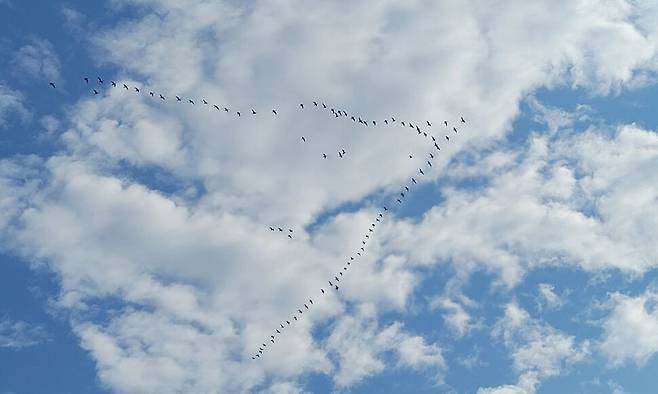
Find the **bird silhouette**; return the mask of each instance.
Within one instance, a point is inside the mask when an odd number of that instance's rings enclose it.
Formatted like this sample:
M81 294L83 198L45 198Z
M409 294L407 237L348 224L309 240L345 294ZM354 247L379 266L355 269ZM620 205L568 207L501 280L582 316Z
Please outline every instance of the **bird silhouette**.
M320 288L322 289L320 289L323 295L325 293L324 289Z
M408 193L410 190L408 186L405 186L405 189Z
M54 88L56 88L55 84L52 82L51 82L48 84Z
M432 126L430 122L428 121L426 121L427 125L431 127Z
M403 202L399 199L395 200L399 203L401 203Z
M431 167L432 167L432 165L430 161L427 161L428 166Z
M406 126L405 121L403 121L400 123L404 126Z
M318 106L318 103L315 101L313 101L314 106Z
M293 316L294 320L297 321L297 319L298 321L297 316Z
M307 305L305 303L304 306L306 309L309 309Z
M241 115L240 111L236 111L238 117L242 116Z
M385 118L384 123L388 125L388 120L386 119Z
M93 92L96 96L97 95L100 93L98 91L94 89Z
M462 122L462 123L466 123L463 117L460 117Z
M446 135L445 137L447 141L449 141L449 137Z
M159 94L159 98L162 100L165 100L165 97L161 94Z
M322 103L323 108L326 109L327 107L325 103Z
M99 84L103 84L103 80L99 77L97 77L97 79L99 83Z
M140 89L136 87L134 88L136 92L140 92Z
M356 121L354 116L351 116L351 120Z
M335 285L335 290L339 290L339 286Z
M440 148L436 142L435 141L434 145L438 151L439 149L440 151Z
M271 231L275 231L275 229L274 228L270 226L269 228Z
M300 103L301 110L302 109L304 109L304 107L303 103Z
M223 108L225 112L229 112L229 109L227 107L223 107Z
M274 115L277 115L277 113L275 109L272 110L272 111Z
M447 120L444 120L445 127L446 126L448 126L448 124Z
M312 299L309 299L309 302L312 306L313 303Z
M208 102L204 99L202 99L203 104L208 105Z
M87 84L89 83L89 79L86 77L83 78L84 80Z
M394 117L391 117L392 122L395 122L396 121Z
M128 86L125 84L123 84L123 87L127 90L129 90Z
M291 240L292 238L292 237L289 233L288 236Z
M419 169L420 173L420 174L424 175L424 173L422 169Z
M221 109L216 105L216 104L212 106L219 111Z
M188 98L188 102L193 105L195 104L193 100L189 99Z
M303 142L306 142L306 140L304 136L302 136L301 139Z
M286 322L289 326L291 323L291 322L287 320Z
M251 109L252 115L255 115L257 113L253 108Z
M324 152L323 154L323 158L326 159L327 157L327 156Z
M372 121L373 125L377 126L376 125L376 121L374 120Z
M415 185L417 183L415 179L416 178L411 178L412 181Z
M179 96L175 96L177 100L178 101L182 101L182 100Z
M455 128L457 127L453 127L453 131L456 133L458 133L457 129Z
M154 97L154 92L151 91L149 92L150 96Z
M115 81L111 81L112 86L115 87L117 86L117 83Z
M279 227L276 228L281 232L283 231L283 229Z
M434 156L430 151L429 155L431 159L432 158L433 160Z

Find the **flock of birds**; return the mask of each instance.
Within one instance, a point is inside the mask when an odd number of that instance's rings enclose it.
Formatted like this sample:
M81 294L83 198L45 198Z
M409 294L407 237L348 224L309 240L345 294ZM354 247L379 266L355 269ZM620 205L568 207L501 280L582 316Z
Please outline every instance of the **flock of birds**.
M406 121L398 121L392 116L379 121L375 120L366 120L360 116L348 112L342 109L332 108L322 101L312 101L313 108L330 111L333 117L347 119L366 127L375 127L379 125L391 126L396 123L417 133L417 135L427 139L432 145L432 150L441 151L437 138L428 130L432 125L431 121L426 121L426 126ZM377 227L384 219L391 209L385 205L379 213L373 219L364 235L360 245L333 277L327 280L328 290L339 291L340 283L352 266L357 264L359 260L365 253L368 242L372 240ZM267 349L269 343L274 344L278 336L302 317L304 311L310 310L315 304L311 296L296 309L287 319L281 321L268 338L258 346L258 350L251 355L252 360L260 358ZM402 205L414 187L418 182L415 177L410 177L409 183L405 185L395 197L395 203ZM98 96L101 92L99 90L101 85L106 85L104 80L99 76L93 82L88 77L82 78L87 85L94 84L91 93ZM118 88L137 93L142 93L142 89L137 86L132 86L112 80L108 83L114 88ZM293 229L276 226L269 226L269 231L284 234L292 240L294 233ZM200 102L205 106L221 112L228 113L232 112L228 107L210 103L203 97ZM459 133L457 127L444 120L443 124L447 133L443 135L446 141L450 141L449 132ZM162 93L158 93L150 90L145 92L155 99L166 101L167 97ZM193 98L184 98L174 95L176 102L197 105ZM435 153L429 152L426 164L426 171L432 166L432 161L435 157ZM344 149L339 149L338 158L343 158L348 152ZM324 287L320 287L318 296L328 294ZM305 105L303 102L299 104L300 110L306 110L311 104ZM421 166L418 170L418 176L425 176L425 172ZM260 113L251 107L250 116L255 116ZM271 109L272 116L278 116L278 109ZM234 110L235 116L239 117L243 115L241 111ZM460 117L458 123L466 124L464 117ZM301 136L301 143L308 141L305 136ZM327 153L322 153L323 160L328 158ZM50 82L51 88L57 88L54 83ZM413 154L408 156L413 159Z

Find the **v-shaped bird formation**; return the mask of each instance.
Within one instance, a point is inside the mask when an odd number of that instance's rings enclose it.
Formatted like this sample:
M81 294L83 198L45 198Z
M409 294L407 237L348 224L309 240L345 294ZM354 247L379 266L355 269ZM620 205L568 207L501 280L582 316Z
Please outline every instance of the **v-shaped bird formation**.
M276 341L277 337L283 334L287 328L302 318L304 313L316 305L319 297L326 295L328 291L338 291L341 287L341 282L355 265L357 265L366 252L368 243L373 239L377 228L392 211L394 206L401 206L405 201L418 183L417 178L423 177L432 165L435 154L430 152L424 165L418 168L418 175L412 176L394 197L391 204L382 206L382 208L372 220L369 226L366 230L358 247L349 257L334 276L326 281L327 287L319 285L315 300L313 295L305 299L298 308L282 321L278 322L271 334L250 357L254 360L261 357L267 349L269 343L271 347ZM429 142L432 150L441 151L439 142L430 130L432 124L428 119L422 127L420 122L399 121L393 116L378 120L374 119L366 119L355 114L350 114L344 109L331 106L320 100L316 100L311 103L299 102L299 111L312 110L325 111L336 119L341 118L366 127L392 127L396 124L415 133ZM243 113L249 116L263 116L269 114L273 117L279 116L279 109L274 108L269 111L262 112L250 107L248 111L232 110L226 105L212 104L205 98L198 99L190 98L184 98L178 95L174 95L175 99L170 101L180 105L196 105L197 102L204 107L225 114L234 113L236 118L242 118ZM127 93L141 94L147 90L121 82L110 80L111 88L121 89ZM94 84L89 91L95 96L100 94L100 85L107 86L101 77L96 78L95 84L87 77L82 78L86 85ZM293 229L279 226L268 226L269 230L292 239L294 233ZM450 131L458 134L457 125L450 125L448 121L444 119L443 124L446 131L444 137L446 141L450 141ZM149 90L147 94L155 100L166 101L171 95ZM322 152L322 158L327 159L331 156L343 159L349 152L341 147L334 156L330 153ZM463 125L467 123L464 117L460 116L458 124ZM307 136L300 136L301 143L307 143ZM50 86L56 90L56 85L50 81ZM409 159L413 159L413 155L409 155Z

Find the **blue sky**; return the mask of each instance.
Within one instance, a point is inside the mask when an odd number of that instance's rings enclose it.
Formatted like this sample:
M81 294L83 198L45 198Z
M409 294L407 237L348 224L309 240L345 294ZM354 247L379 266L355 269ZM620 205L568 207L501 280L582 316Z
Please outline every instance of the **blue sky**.
M656 130L658 8L631 2L512 2L494 7L487 2L373 2L310 5L297 1L243 2L140 0L41 3L0 1L0 393L302 392L527 393L649 393L658 367L658 291L656 287L658 203L658 137ZM391 208L368 240L363 256L345 272L339 292L319 293L362 245L363 234L384 204ZM254 362L250 356L310 298L316 302ZM312 106L315 99L379 123L367 128ZM412 120L440 142L441 152L399 123ZM295 229L293 240L269 231L269 225ZM411 187L402 204L394 203L404 185ZM458 135L442 126L444 118L460 129ZM382 124L395 115L396 125Z

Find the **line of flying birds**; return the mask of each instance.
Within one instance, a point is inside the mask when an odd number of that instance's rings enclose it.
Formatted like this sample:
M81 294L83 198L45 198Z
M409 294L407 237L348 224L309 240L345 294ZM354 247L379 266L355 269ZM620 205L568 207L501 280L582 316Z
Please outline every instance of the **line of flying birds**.
M338 291L340 282L352 265L357 263L365 252L367 243L373 238L375 229L382 221L390 209L388 206L383 206L383 211L380 211L370 224L355 254L351 255L340 271L327 281L328 289ZM278 335L301 318L305 310L309 310L315 305L312 298L308 298L291 316L279 323L267 340L258 346L258 350L251 356L252 360L261 358L269 343L274 344ZM330 111L336 119L342 117L365 126L377 126L378 122L374 120L364 120L361 116L347 114L346 110L331 108L323 101L312 101L313 107ZM420 136L431 138L434 149L441 151L436 137L416 124L406 121L399 121L400 126L412 128ZM415 177L410 177L410 183L405 185L395 197L395 202L400 206L418 182ZM127 91L132 90L138 94L143 91L137 86L130 87L124 83L118 83L114 80L110 81L111 86L121 88ZM290 228L286 229L278 226L269 226L270 231L284 234L292 240L294 231ZM231 112L228 107L211 104L204 98L200 99L204 105L226 113ZM87 77L82 78L87 85L94 83L101 85L106 83L101 77L97 77L96 81L92 81ZM395 117L389 117L378 123L388 126L397 122ZM157 93L153 91L148 91L149 96L165 101L166 97L161 93ZM176 94L176 102L185 102L191 105L196 105L195 101L190 98L183 99ZM442 122L446 128L452 127L453 133L458 133L456 126L450 126L446 119ZM426 167L432 167L432 160L436 157L430 152ZM338 152L338 158L343 158L348 152L341 148ZM95 95L99 95L100 91L96 88L92 88L91 92ZM424 176L425 172L421 166L418 170L419 176ZM326 294L325 288L320 286L319 291L321 295ZM251 107L251 115L256 115L259 113ZM277 109L270 110L274 116L278 115ZM237 118L242 116L241 111L235 111ZM302 111L306 108L303 102L299 104ZM301 140L304 144L307 140L305 136L301 136ZM322 153L323 160L329 157L326 153ZM461 124L467 123L464 118L460 117ZM427 127L432 127L431 121L426 121ZM450 141L450 137L446 133L445 137L446 141ZM54 83L50 81L50 86L57 88ZM410 154L409 159L414 157Z

